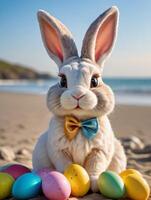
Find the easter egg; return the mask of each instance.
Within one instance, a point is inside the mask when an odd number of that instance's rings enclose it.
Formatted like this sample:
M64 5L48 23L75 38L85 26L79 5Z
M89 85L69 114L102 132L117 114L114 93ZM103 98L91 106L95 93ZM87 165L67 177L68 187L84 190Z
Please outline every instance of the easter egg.
M15 182L13 186L12 191L13 196L17 199L29 199L37 196L41 191L41 187L42 181L41 179L37 174L33 173L26 173L19 177L18 178Z
M89 191L90 187L90 179L88 174L85 169L81 166L77 164L72 164L68 166L64 173L64 174L70 183L71 187L71 194L74 196L78 197L83 196Z
M18 164L15 164L11 165L2 171L9 174L15 179L16 179L20 176L26 173L30 172L30 169L22 165Z
M43 176L42 183L42 189L44 194L48 199L63 200L67 200L69 197L71 193L71 187L69 183L69 182L64 175L56 171L48 172L46 176Z
M33 171L35 170L32 171L36 173L40 176L43 180L43 177L47 175L48 173L52 171L50 168L43 168L41 169Z
M98 181L98 186L101 193L105 196L111 198L117 199L123 197L125 193L125 188L124 183L122 179L119 175L112 171L106 171L101 174L100 175Z
M124 180L128 175L133 174L137 174L138 176L142 176L140 172L134 169L127 169L123 171L119 174L122 179Z
M149 196L150 192L150 188L148 184L145 179L141 176L140 176L137 174L132 174L128 175L124 180L126 189L127 196L132 199L135 200L147 200Z
M6 173L0 172L0 199L4 199L10 196L11 194L12 187L14 182L14 178L8 174Z

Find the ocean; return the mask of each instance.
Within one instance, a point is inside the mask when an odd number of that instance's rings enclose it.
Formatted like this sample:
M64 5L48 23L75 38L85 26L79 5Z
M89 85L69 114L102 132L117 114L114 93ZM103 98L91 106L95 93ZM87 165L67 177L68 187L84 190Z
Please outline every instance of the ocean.
M151 105L151 78L146 79L120 78L103 78L104 82L111 86L115 94L116 103L118 104L139 105ZM6 92L21 93L34 94L41 95L46 94L50 86L54 84L57 80L53 79L54 80L48 80L28 81L14 81L10 80L6 81L1 80L0 83L0 92Z

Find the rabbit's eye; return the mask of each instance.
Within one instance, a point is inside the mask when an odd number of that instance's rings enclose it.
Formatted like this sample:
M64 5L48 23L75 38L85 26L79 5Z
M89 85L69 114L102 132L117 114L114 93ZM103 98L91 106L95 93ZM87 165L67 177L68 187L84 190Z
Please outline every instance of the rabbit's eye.
M93 76L91 79L91 88L99 86L98 85L98 77L97 76Z
M60 82L60 86L63 87L67 88L67 80L65 75L61 75L60 78L61 76Z

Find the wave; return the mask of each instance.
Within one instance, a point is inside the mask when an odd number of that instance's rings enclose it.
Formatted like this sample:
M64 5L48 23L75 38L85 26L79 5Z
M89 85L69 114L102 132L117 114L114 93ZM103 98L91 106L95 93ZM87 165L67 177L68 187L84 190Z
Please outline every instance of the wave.
M151 79L105 79L104 82L111 86L115 94L116 98L116 102L120 103L129 104L147 104L151 105ZM23 80L0 80L0 92L5 92L22 93L35 94L39 94L41 95L46 94L50 86L52 86L55 82L56 84L57 79L53 79L51 80L37 80L33 81Z
M149 88L137 88L133 89L129 88L123 88L125 89L121 88L117 88L119 89L114 88L113 91L118 94L146 94L151 95L151 88L147 89Z

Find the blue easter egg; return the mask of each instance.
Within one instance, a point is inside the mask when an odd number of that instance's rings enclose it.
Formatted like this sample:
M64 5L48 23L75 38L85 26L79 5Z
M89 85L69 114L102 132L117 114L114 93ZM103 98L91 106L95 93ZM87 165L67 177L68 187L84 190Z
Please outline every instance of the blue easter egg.
M12 195L17 199L29 199L37 196L41 191L42 180L41 179L37 174L33 173L27 173L23 175L18 178L14 184L12 190Z

